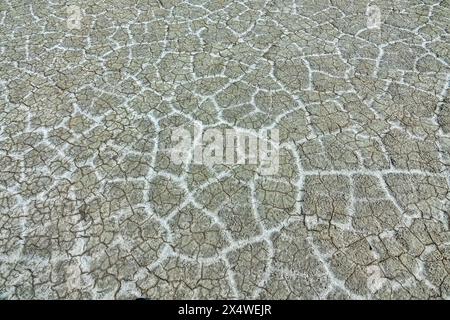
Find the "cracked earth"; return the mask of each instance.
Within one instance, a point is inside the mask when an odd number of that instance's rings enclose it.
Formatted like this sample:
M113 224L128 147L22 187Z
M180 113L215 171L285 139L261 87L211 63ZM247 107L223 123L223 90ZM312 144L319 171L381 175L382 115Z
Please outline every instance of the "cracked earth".
M253 299L450 299L450 109L447 95L449 80L449 1L426 0L392 1L295 0L253 1L203 0L51 1L1 0L0 13L0 298L5 299L185 299ZM277 175L261 176L253 165L172 164L168 155L171 128L196 124L206 128L234 128L242 131L278 128L280 135L280 169ZM368 28L367 5L377 5L382 15L380 28ZM67 5L78 5L81 15L80 28L69 28Z

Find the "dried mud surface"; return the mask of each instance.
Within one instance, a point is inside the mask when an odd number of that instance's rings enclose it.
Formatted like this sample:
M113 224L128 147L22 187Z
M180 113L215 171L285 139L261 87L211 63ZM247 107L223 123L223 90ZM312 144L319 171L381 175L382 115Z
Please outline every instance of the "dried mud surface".
M48 1L4 0L0 4L0 299L131 299L141 297L156 299L412 299L450 298L450 182L449 31L449 1L424 0L394 1L293 0L289 1L124 0ZM280 131L280 169L278 175L262 176L250 165L174 165L168 156L171 127L199 124L206 128L235 128L243 131L276 128ZM367 5L377 5L381 13L381 28L367 28ZM67 5L78 5L82 16L79 29L69 28Z

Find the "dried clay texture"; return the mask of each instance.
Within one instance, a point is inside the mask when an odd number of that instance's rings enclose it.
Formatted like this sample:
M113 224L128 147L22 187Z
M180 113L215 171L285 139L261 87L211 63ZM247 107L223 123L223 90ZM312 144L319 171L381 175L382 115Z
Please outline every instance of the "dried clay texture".
M258 0L248 1L212 0L115 0L57 1L1 0L0 5L0 299L132 299L140 297L155 299L228 299L411 299L450 298L450 177L450 108L447 96L449 80L449 1L429 0L352 0ZM260 175L253 165L174 164L166 152L171 145L170 128L195 124L208 128L232 128L245 131L277 128L280 136L279 171L274 175Z

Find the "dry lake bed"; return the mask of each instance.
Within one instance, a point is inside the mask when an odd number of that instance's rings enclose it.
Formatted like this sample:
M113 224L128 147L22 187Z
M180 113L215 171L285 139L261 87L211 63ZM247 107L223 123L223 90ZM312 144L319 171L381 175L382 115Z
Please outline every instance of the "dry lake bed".
M51 1L5 0L0 2L0 299L450 299L450 159L449 50L450 2L446 0L352 0L240 0L123 0ZM239 159L238 146L246 153Z

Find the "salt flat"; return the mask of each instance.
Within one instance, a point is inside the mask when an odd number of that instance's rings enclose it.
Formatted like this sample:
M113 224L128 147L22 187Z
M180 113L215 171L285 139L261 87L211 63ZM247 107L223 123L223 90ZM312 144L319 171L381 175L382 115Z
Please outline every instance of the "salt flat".
M239 1L219 0L47 1L5 0L0 5L0 298L5 299L217 299L450 299L450 109L448 95L449 79L449 2L435 0L379 1L309 0ZM203 132L209 129L232 130L257 137L264 130L278 130L277 169L273 174L261 174L261 164L195 162L189 155L184 162L175 163L169 154L174 145L173 128L182 128L193 134L190 146L193 152L200 135L193 132L196 125Z

